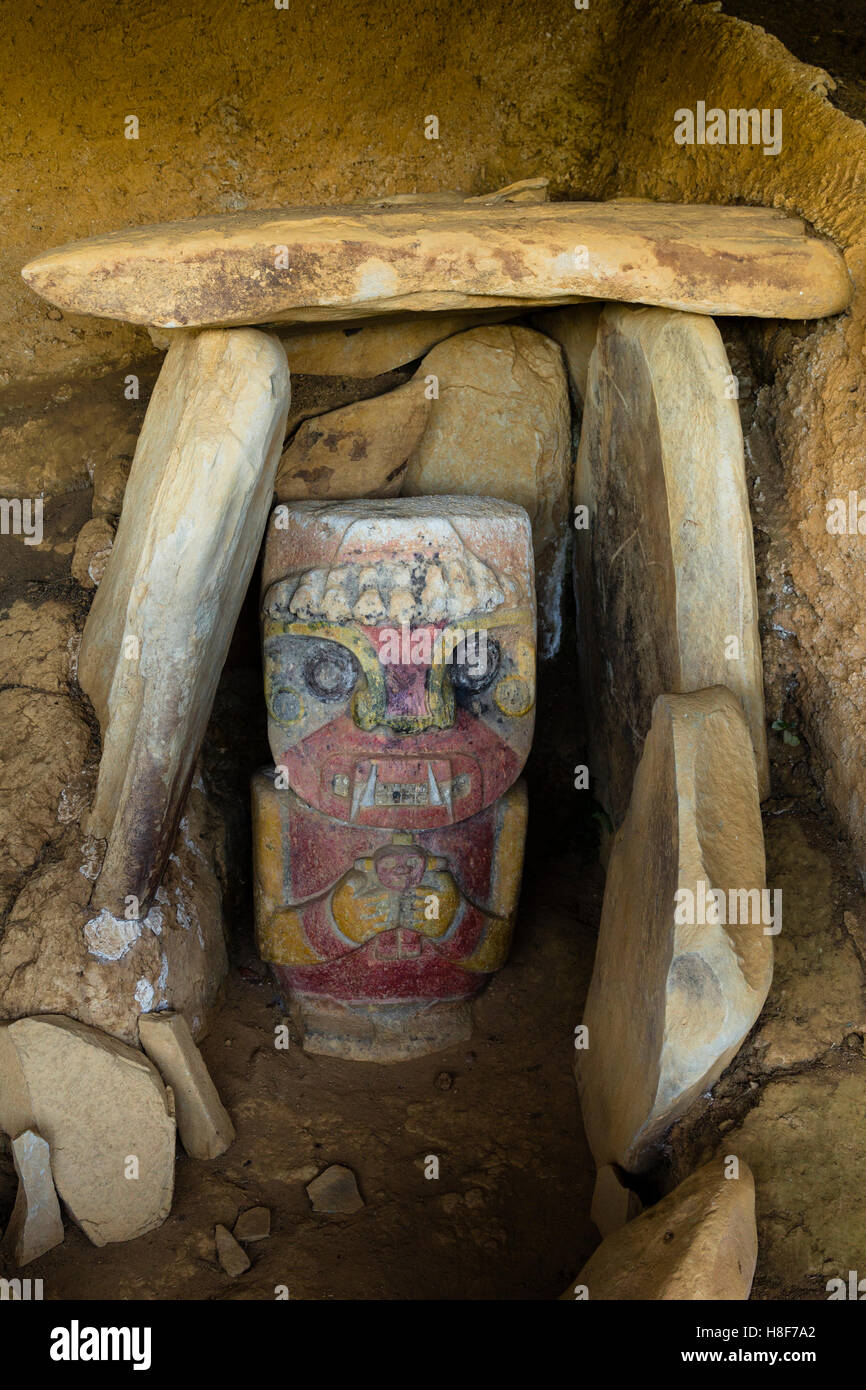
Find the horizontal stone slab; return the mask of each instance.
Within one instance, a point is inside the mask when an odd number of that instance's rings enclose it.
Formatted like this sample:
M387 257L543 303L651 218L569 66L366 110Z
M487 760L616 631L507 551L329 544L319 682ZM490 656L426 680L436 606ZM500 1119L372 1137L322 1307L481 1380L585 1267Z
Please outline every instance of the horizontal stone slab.
M588 298L644 303L714 315L811 318L837 313L848 305L852 288L842 256L831 244L807 233L803 220L766 208L615 201L604 203L557 203L373 208L363 205L254 212L135 228L89 239L49 251L29 263L21 273L35 291L65 311L164 327L192 327L336 320L404 310L445 310L576 303Z

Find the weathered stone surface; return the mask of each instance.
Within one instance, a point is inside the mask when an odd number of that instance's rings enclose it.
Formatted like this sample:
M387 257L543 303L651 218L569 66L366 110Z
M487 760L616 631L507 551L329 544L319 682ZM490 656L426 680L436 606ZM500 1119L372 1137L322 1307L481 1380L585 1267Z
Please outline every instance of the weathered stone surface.
M12 1139L11 1151L19 1183L15 1204L3 1241L5 1247L10 1250L17 1266L22 1266L37 1258L64 1240L64 1232L59 1203L52 1176L49 1146L37 1133L29 1129Z
M573 498L589 515L578 514L575 547L580 632L579 649L596 795L618 826L624 815L656 695L726 685L739 697L749 721L762 800L769 788L753 545L744 470L742 436L736 400L730 398L730 367L716 326L709 319L659 310L609 306L600 317L597 346L591 360Z
M182 336L171 347L151 399L129 480L114 549L88 618L79 661L79 680L96 707L103 733L103 751L90 831L109 842L93 902L122 915L127 896L137 896L142 914L148 909L168 857L225 656L264 531L289 403L289 381L284 352L275 338L252 330Z
M39 1013L67 1014L133 1044L137 1043L139 1014L164 1006L184 1012L195 1037L201 1033L227 969L224 915L216 866L225 860L224 829L196 778L189 795L167 869L150 910L135 921L88 904L100 860L97 843L87 840L76 822L57 827L61 837L46 860L17 889L0 942L0 1019L11 1019Z
M437 313L415 313L408 316L389 315L362 323L319 327L284 329L279 332L292 374L329 375L347 378L371 378L417 360L438 343L459 332L491 322L499 321L517 311L512 309L494 311L467 311L459 314Z
M90 589L97 587L101 582L114 544L115 528L105 517L99 516L86 523L78 535L71 565L72 576L84 587Z
M598 1171L592 1198L590 1215L593 1222L604 1239L640 1214L642 1207L639 1197L622 1183L614 1166L606 1163Z
M599 318L604 306L600 304L588 304L545 311L532 315L531 320L534 327L559 343L562 349L574 397L581 409L585 404L587 376L590 358L595 346Z
M589 1300L635 1301L648 1300L716 1301L749 1299L758 1250L755 1222L755 1181L745 1161L739 1160L737 1177L726 1177L726 1165L720 1160L700 1168L658 1203L606 1239L582 1269L565 1298L575 1298L577 1289L585 1288Z
M70 1214L95 1245L132 1239L161 1224L170 1211L174 1174L175 1126L170 1097L152 1064L138 1051L74 1020L54 1015L21 1019L2 1028L7 1045L0 1053L4 1069L0 1087L20 1096L23 1083L30 1112L29 1128L35 1129L49 1145L56 1188Z
M267 1238L270 1234L270 1212L268 1208L263 1206L258 1206L241 1213L234 1226L233 1234L236 1240L246 1243L254 1242Z
M428 207L421 225L416 211L360 205L266 211L135 228L60 247L36 257L21 272L37 293L63 309L168 328L343 319L382 311L481 308L510 304L577 302L586 297L648 303L705 313L807 318L840 312L850 302L850 280L840 254L828 243L806 234L802 220L765 208L614 202L606 203Z
M193 1039L186 1018L170 1009L142 1015L139 1021L139 1035L142 1047L172 1090L179 1136L186 1152L193 1158L212 1159L225 1152L235 1138L234 1126L220 1099L200 1052Z
M215 1242L217 1255L222 1269L232 1278L238 1277L250 1268L251 1261L237 1241L224 1225L217 1224L215 1228Z
M397 496L404 481L407 461L423 435L432 403L427 399L423 380L414 379L391 393L354 403L302 423L280 460L275 489L278 503L313 497L339 499Z
M354 1173L347 1166L335 1164L330 1166L305 1187L314 1212L333 1214L351 1214L363 1208L365 1204L359 1191Z
M524 506L532 522L543 655L551 655L560 644L561 600L570 509L571 436L568 391L560 350L549 338L521 326L497 325L474 329L441 343L425 357L417 372L418 380L438 379L438 399L433 400L428 425L408 464L403 491L405 495L466 494L500 498Z
M741 708L731 692L719 687L689 695L659 696L636 776L630 808L611 853L594 969L583 1018L588 1030L588 1047L576 1051L576 1071L587 1138L598 1165L614 1162L630 1173L648 1167L667 1128L723 1071L757 1018L769 988L772 973L771 898L764 896L764 851L753 754ZM722 902L709 896L718 889Z

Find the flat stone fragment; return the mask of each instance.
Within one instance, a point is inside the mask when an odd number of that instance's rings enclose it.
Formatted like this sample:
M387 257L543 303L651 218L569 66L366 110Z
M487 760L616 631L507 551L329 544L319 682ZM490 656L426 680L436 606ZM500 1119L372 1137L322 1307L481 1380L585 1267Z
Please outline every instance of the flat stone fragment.
M123 917L130 894L138 899L139 916L147 911L171 849L195 761L231 637L264 532L291 394L284 352L275 338L254 330L183 335L171 345L151 398L131 471L115 543L86 624L79 660L79 681L96 708L103 735L102 759L89 831L109 843L92 902Z
M234 1278L238 1277L249 1269L251 1264L250 1259L234 1237L224 1225L217 1224L215 1228L215 1238L216 1252L221 1266L225 1273Z
M744 1301L749 1297L757 1256L754 1177L745 1162L738 1159L738 1177L725 1175L733 1169L729 1162L717 1160L697 1170L662 1200L604 1240L580 1272L564 1298L587 1297L591 1300L630 1301Z
M268 1208L263 1206L257 1206L242 1213L237 1219L233 1233L236 1240L246 1243L250 1243L267 1238L270 1234L270 1212Z
M716 324L701 316L613 305L603 311L589 371L574 488L576 507L575 558L579 619L579 655L590 739L590 762L597 797L618 827L625 813L655 698L664 692L692 691L725 684L739 697L747 717L757 763L761 800L770 793L752 530L745 475L742 433L731 370Z
M67 1017L48 1015L16 1020L0 1029L0 1093L13 1095L17 1120L25 1109L30 1113L27 1127L36 1131L49 1145L55 1186L68 1211L95 1246L132 1239L162 1224L170 1210L174 1182L175 1128L170 1092L164 1086L155 1067L140 1053L109 1036Z
M358 1188L355 1176L351 1169L342 1165L331 1165L305 1187L314 1212L334 1214L351 1214L363 1208L365 1204Z
M52 1176L49 1146L34 1130L27 1130L12 1140L12 1156L19 1183L16 1200L3 1242L18 1266L26 1265L63 1241L64 1231L59 1203Z
M119 231L50 250L30 262L21 273L32 289L63 310L164 327L193 327L332 320L405 310L440 310L580 302L584 297L654 304L702 313L809 318L838 313L850 303L851 283L840 253L831 244L807 233L802 219L760 207L611 202L436 206L378 208L362 205L247 212Z
M568 389L560 349L547 337L522 326L500 324L473 329L442 342L426 355L415 376L420 383L434 378L439 396L432 401L429 422L407 465L403 495L479 495L513 502L525 508L532 523L539 611L542 628L542 654L551 655L558 647L561 629L561 602L570 511L571 423Z
M731 691L718 687L691 695L661 695L656 702L628 813L614 842L607 877L595 963L583 1017L588 1033L587 1047L576 1050L576 1073L587 1139L598 1166L613 1162L629 1173L650 1167L667 1128L715 1081L734 1056L763 1006L772 976L772 897L766 892L763 838L753 754L742 710Z
M303 422L280 460L275 487L277 502L316 498L343 500L361 497L395 497L403 485L407 462L423 435L432 405L425 393L424 381L416 379L384 395L371 397Z
M142 1015L139 1021L139 1033L141 1045L173 1092L178 1132L188 1156L201 1159L215 1158L227 1150L235 1138L234 1126L220 1099L201 1054L192 1037L187 1021L183 1015L170 1009Z
M611 1234L636 1217L642 1209L639 1197L622 1183L614 1166L609 1163L601 1167L597 1174L590 1210L591 1219L604 1239Z

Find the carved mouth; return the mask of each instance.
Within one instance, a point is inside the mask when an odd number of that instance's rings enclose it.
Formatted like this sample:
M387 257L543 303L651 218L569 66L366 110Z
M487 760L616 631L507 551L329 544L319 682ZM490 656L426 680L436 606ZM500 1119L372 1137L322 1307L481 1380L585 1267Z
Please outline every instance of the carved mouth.
M470 788L470 779L465 773L443 776L442 769L448 765L441 761L437 762L438 776L430 759L416 764L421 775L410 779L389 778L385 775L387 764L383 767L377 760L366 761L356 767L353 779L346 773L336 774L331 782L334 795L351 800L350 819L354 821L367 809L389 807L443 807L450 822L454 819L453 800L467 794Z

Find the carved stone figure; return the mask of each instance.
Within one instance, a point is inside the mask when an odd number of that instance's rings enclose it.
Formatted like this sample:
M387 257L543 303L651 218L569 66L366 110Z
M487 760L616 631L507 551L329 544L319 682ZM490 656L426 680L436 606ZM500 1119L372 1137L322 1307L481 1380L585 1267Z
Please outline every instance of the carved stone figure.
M268 529L263 580L263 645L269 740L276 765L252 780L257 942L289 999L307 1051L386 1061L435 1050L471 1034L470 1000L507 958L521 879L527 808L521 772L531 744L535 699L535 608L531 529L523 508L489 499L440 497L277 506Z

